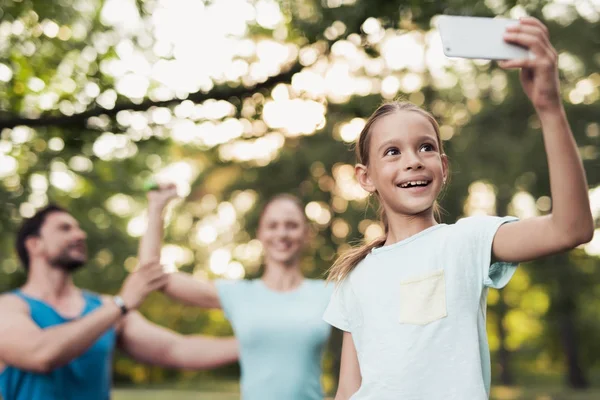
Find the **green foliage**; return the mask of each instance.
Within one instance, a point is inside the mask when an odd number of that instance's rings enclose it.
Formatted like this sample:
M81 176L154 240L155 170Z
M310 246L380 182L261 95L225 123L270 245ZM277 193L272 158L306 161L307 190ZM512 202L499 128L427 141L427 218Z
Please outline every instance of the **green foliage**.
M247 82L250 69L258 65L260 57L246 42L235 44L247 49L230 60L249 66L246 75L229 77L216 70L199 70L174 88L163 81L177 77L177 71L158 78L146 71L179 61L182 75L187 64L199 68L217 58L219 49L200 47L215 38L201 35L182 47L161 38L152 19L161 2L149 0L134 2L135 31L103 19L102 12L108 1L25 1L2 2L0 29L0 206L0 292L16 288L26 279L12 250L16 230L23 217L50 200L68 208L87 231L91 260L75 277L80 286L102 293L116 293L128 270L135 266L138 235L143 231L144 181L154 175L183 180L191 192L171 213L166 242L178 248L174 262L182 270L208 277L219 276L210 264L210 253L223 248L244 265L247 278L260 274L260 260L250 255L260 207L271 196L284 192L296 194L314 210L312 228L316 234L303 264L308 277L322 277L338 253L377 228L376 215L365 196L355 195L349 175L355 160L351 145L342 139L342 130L356 118L366 119L382 100L400 96L431 110L441 124L452 171L451 184L443 197L444 221L451 222L465 215L470 193L481 186L493 192L492 213L514 213L514 195L527 192L535 201L534 212L548 213L549 180L539 123L519 84L517 73L500 70L494 63L473 62L417 67L409 63L427 56L408 52L394 61L382 43L390 38L416 37L422 45L437 13L491 16L526 11L543 19L560 54L561 80L567 113L583 156L591 189L600 184L598 164L600 77L600 46L597 40L598 13L565 5L558 17L544 18L552 1L487 1L281 0L282 22L276 27L250 20L244 37L256 43L266 40L285 44L301 55L295 67L329 78L314 85L314 92L297 88L300 73L275 85L267 76ZM525 265L505 291L490 293L489 329L496 380L507 367L515 371L517 383L524 372L537 376L569 370L565 349L574 345L584 376L599 368L598 259L580 250ZM149 298L142 311L150 320L180 332L228 335L232 332L222 314L181 307L158 295ZM211 374L160 370L117 356L115 372L118 382L142 383L175 380L185 382ZM371 89L332 94L324 88L341 74L325 74L339 60L356 64L345 84L363 82ZM311 107L323 106L323 119L301 133L292 130L310 117L298 118L300 103L269 112L270 103L286 103L282 88L291 100L303 100ZM338 345L333 345L328 358L328 390L334 386ZM124 89L123 76L148 79L141 93ZM273 147L271 154L253 154L252 146L266 138L261 148ZM501 365L498 352L505 350L514 354L509 364ZM383 90L386 77L399 82L392 94ZM234 367L213 372L217 375L235 375L239 371ZM269 121L285 112L282 127ZM567 328L573 328L576 340L564 339ZM290 68L284 61L269 74ZM182 168L163 171L179 162L187 163ZM234 215L227 226L217 224ZM197 74L210 83L194 81ZM416 89L405 82L420 81ZM206 9L220 2L205 2ZM302 56L314 51L314 59Z

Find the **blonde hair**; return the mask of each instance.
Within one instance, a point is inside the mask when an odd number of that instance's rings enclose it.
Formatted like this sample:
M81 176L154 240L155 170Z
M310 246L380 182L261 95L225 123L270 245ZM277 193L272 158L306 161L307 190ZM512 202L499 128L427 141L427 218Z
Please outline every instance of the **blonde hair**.
M378 120L395 112L405 111L410 112L416 112L425 117L432 125L435 131L439 150L442 155L444 154L443 148L443 144L441 140L439 126L433 115L419 107L409 102L394 101L381 105L369 118L361 132L356 147L356 154L358 163L368 166L369 162L369 151L372 126ZM380 247L385 243L389 229L389 223L382 204L380 203L378 211L381 221L384 227L384 234L380 237L369 243L353 248L338 258L329 271L328 281L340 282L347 277L352 270L375 248ZM436 201L434 205L434 214L439 217L439 206Z

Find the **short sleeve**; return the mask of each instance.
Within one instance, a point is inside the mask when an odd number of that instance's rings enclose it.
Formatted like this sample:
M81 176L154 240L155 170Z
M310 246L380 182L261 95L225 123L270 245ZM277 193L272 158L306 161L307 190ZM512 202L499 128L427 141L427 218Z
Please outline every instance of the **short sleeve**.
M351 284L350 284L348 276L344 281L336 285L333 289L328 306L327 307L323 316L324 321L337 328L344 331L351 332L352 330L349 316L346 309L346 305L348 302L348 296L352 294ZM330 285L334 285L332 282Z
M221 279L214 282L217 290L222 309L227 319L231 321L235 313L236 304L239 304L238 299L243 297L242 290L244 281L230 280Z
M507 285L514 274L518 265L517 263L507 262L496 262L492 263L492 250L494 238L498 230L503 224L513 222L519 219L510 216L506 217L479 216L470 218L475 241L475 250L478 262L482 269L483 286L499 289Z

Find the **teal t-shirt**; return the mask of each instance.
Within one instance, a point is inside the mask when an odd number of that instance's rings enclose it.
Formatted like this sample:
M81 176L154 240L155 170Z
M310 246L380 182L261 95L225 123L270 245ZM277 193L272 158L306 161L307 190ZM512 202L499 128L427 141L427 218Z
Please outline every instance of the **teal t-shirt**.
M0 372L0 398L7 400L106 400L110 398L112 359L116 338L115 328L111 328L104 333L87 351L67 364L46 374L32 372L8 366ZM72 321L58 314L56 310L43 301L30 297L18 290L13 293L26 301L29 306L32 320L41 328L45 329ZM84 291L85 307L81 317L85 316L93 312L102 305L101 297Z
M233 281L219 280L216 284L224 313L231 323L240 346L241 384L242 400L323 400L321 384L321 366L324 349L330 333L330 326L322 320L322 315L326 308L333 291L333 284L326 285L324 281L307 279L295 290L287 292L277 292L270 289L260 279L252 280Z

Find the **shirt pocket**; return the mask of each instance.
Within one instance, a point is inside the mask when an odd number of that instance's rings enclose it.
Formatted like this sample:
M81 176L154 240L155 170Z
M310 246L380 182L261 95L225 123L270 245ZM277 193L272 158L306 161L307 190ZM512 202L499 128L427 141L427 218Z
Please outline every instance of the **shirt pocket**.
M406 280L400 282L400 291L399 322L404 324L425 325L443 318L447 316L445 277L443 268L424 275Z

